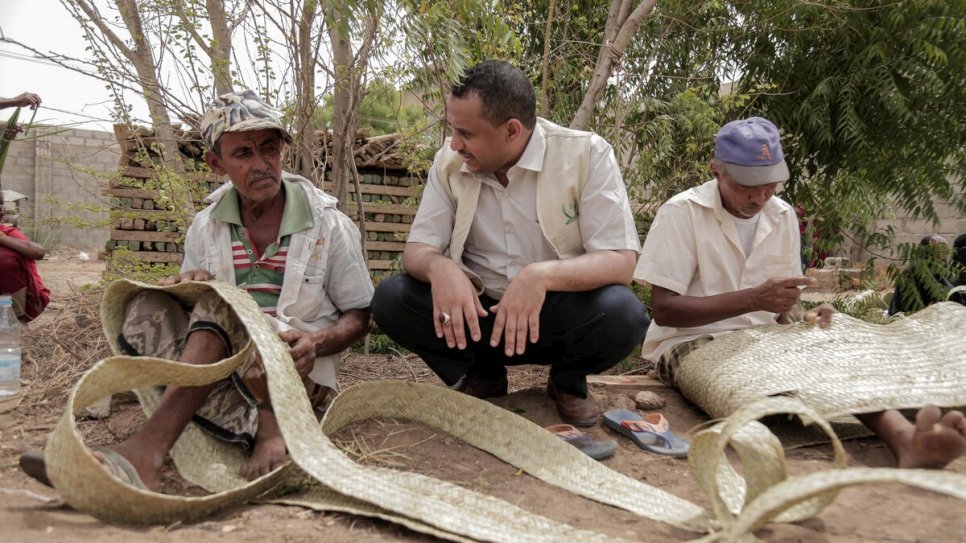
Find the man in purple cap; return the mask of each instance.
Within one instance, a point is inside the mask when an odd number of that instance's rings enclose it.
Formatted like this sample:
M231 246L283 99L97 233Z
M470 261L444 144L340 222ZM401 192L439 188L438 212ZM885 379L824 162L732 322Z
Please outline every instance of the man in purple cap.
M716 136L715 157L709 162L714 179L671 197L659 210L646 238L633 278L652 287L653 319L642 347L642 357L655 363L659 379L675 387L677 368L690 353L717 337L752 326L818 320L821 326L829 325L834 310L827 303L805 313L799 302L802 287L813 285L814 280L803 276L800 259L800 236L794 207L774 196L779 184L790 179L777 127L767 119L754 117L725 124ZM886 442L896 454L899 466L941 468L966 451L966 421L960 412L952 411L943 417L937 407L931 405L921 410L915 425L894 410L857 416Z

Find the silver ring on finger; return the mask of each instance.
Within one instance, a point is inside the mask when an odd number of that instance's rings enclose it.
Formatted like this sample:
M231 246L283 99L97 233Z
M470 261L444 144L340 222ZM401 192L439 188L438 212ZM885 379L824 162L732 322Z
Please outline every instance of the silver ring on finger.
M447 313L443 312L441 312L439 316L439 321L441 325L446 325L450 323L452 319L451 315Z

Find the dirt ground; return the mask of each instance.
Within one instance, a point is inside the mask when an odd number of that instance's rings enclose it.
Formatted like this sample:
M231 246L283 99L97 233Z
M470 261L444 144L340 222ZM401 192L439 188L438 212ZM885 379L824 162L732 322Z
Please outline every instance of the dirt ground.
M90 541L101 543L128 541L166 541L173 537L193 541L367 541L384 542L436 540L386 522L337 513L319 513L295 507L253 504L230 509L198 523L145 527L111 525L68 509L57 498L57 493L22 474L16 462L25 449L40 448L61 413L68 389L80 370L108 354L96 314L97 290L85 285L97 284L105 263L79 260L76 252L64 251L40 263L41 272L55 296L50 309L24 332L24 401L17 409L0 415L0 539L7 542ZM352 456L369 450L368 463L419 472L506 500L530 511L579 527L637 541L664 542L691 540L695 535L577 496L537 480L443 432L414 423L382 420L357 424L332 438ZM799 524L768 525L756 534L767 542L952 542L966 540L966 507L961 501L898 485L852 487L841 492L835 502L817 517ZM689 474L687 461L648 454L601 423L586 431L596 438L618 440L618 453L603 462L608 467L706 507L710 504ZM351 355L344 361L340 381L343 386L366 380L389 379L440 383L420 360L410 355ZM547 371L539 366L511 368L511 395L493 402L543 426L559 422L552 402L544 393ZM114 396L110 418L79 417L79 428L90 444L110 443L127 437L142 418L135 402L123 396ZM667 388L650 388L668 402L662 411L681 434L707 419L704 414ZM867 438L845 442L852 466L889 467L895 460L878 440ZM833 455L828 445L787 450L788 471L794 476L827 468ZM602 408L625 406L639 389L597 384L592 388ZM164 492L197 494L169 468L164 485ZM966 474L966 456L951 464L949 470Z

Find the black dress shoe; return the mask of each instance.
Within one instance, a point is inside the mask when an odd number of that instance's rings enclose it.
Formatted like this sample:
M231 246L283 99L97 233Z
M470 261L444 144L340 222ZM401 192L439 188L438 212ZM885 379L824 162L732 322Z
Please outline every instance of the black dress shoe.
M505 374L497 378L487 378L474 374L466 374L455 384L449 388L477 398L485 398L503 396L507 395L508 387L508 380Z

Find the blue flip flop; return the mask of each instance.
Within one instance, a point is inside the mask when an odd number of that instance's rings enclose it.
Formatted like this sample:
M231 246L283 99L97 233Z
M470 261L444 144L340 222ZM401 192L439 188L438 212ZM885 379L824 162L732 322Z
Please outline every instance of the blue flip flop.
M689 441L670 432L668 420L660 413L651 413L642 418L638 412L625 409L613 409L604 412L604 421L606 425L634 441L640 448L656 454L665 455L680 458L686 458L690 447Z
M579 430L571 424L554 424L544 428L553 433L585 454L596 460L600 460L612 456L616 450L617 446L616 441L610 440L597 440Z

